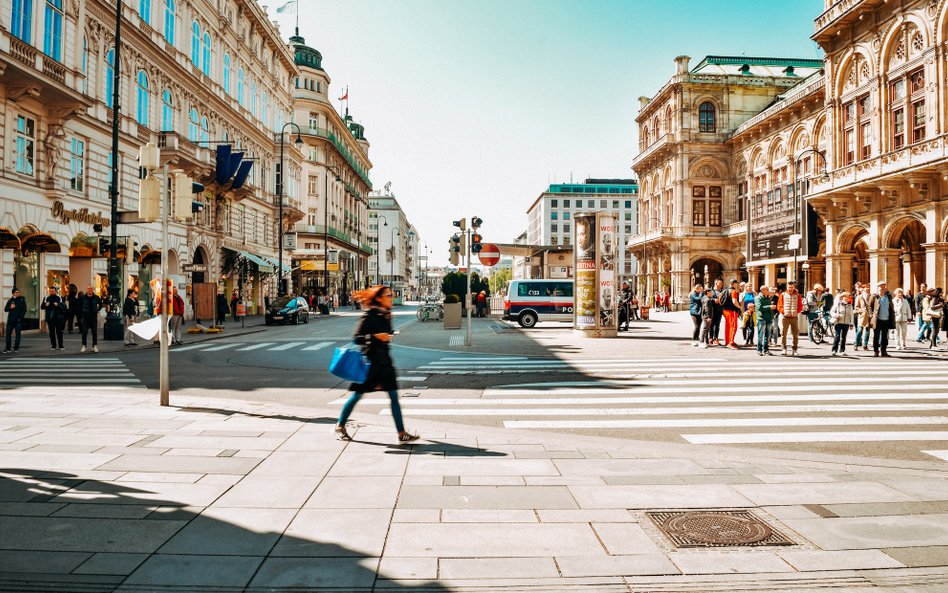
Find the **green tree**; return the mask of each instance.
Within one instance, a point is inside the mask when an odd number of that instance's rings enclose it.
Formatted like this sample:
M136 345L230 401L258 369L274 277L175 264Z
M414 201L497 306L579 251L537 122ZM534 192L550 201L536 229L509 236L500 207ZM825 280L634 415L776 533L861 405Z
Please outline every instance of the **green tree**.
M512 276L511 269L503 269L495 272L489 277L489 285L492 294L502 293L506 288Z

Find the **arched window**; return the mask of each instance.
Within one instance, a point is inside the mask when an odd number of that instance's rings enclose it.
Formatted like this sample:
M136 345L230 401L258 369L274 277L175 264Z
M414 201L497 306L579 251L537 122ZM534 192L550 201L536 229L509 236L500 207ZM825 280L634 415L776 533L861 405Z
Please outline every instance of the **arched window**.
M205 32L203 36L203 55L202 70L206 76L210 76L211 62L211 50L212 46L210 32Z
M192 107L190 111L189 126L189 140L196 143L199 139L199 122L198 113L196 108Z
M231 60L229 54L225 53L223 59L223 66L222 81L224 90L227 94L231 94L230 80Z
M165 17L164 22L164 36L167 42L173 46L175 42L176 14L176 7L175 0L165 0L165 9L164 13Z
M105 102L108 108L113 108L114 78L115 73L114 68L114 47L113 49L109 49L106 55L106 61L107 65L105 75Z
M87 37L83 37L82 53L81 60L81 71L83 75L82 86L82 93L88 93L88 60L89 54L88 41Z
M31 32L32 30L32 10L33 0L13 0L12 9L12 16L11 31L14 36L29 44L32 42Z
M256 117L256 108L257 104L256 97L256 85L255 81L251 81L250 96L250 110L252 116Z
M141 20L147 24L150 24L151 0L139 0L139 13Z
M241 67L238 71L237 90L237 100L239 105L243 107L244 101L244 71Z
M201 142L206 146L209 141L209 128L207 116L203 116L201 119L200 127L201 125Z
M147 75L144 70L139 70L137 77L137 103L136 118L139 124L147 127L149 124L149 91Z
M715 132L716 127L715 116L715 106L710 102L704 102L699 107L699 132Z
M62 55L62 35L63 13L63 0L46 0L45 15L44 53L57 61L61 61Z
M161 131L174 131L174 121L173 98L170 89L166 88L163 92L162 97L162 114Z
M262 95L261 112L261 121L266 122L268 118L268 104L269 100L268 93L264 92Z
M672 129L672 111L671 107L667 107L665 113L665 129L666 133L671 133Z
M191 55L192 63L196 66L200 67L200 50L201 34L199 25L197 21L193 21L192 26Z

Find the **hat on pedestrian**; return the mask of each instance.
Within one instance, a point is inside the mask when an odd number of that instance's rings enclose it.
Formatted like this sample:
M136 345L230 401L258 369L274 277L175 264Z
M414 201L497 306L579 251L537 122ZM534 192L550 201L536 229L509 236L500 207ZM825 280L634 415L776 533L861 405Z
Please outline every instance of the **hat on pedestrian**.
M886 285L887 285L887 282L885 281L881 281L877 282L876 286L879 287Z

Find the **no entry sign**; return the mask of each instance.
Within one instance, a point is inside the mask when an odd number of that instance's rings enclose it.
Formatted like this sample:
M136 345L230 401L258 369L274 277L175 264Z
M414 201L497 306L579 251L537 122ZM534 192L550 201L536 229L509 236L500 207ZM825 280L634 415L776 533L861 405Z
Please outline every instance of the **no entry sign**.
M486 243L482 245L482 250L479 252L478 256L481 263L486 266L492 266L498 263L501 255L499 248L493 244Z

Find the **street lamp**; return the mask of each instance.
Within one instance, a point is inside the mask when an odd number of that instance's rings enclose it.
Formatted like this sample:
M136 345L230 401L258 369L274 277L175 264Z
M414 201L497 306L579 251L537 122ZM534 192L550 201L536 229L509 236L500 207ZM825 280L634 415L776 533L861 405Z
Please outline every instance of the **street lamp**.
M810 268L810 265L808 261L804 261L801 267L804 273L804 292L806 291L809 285L808 278L808 272Z
M793 187L794 223L794 233L796 244L794 251L793 267L794 271L794 280L799 281L799 277L797 265L798 256L800 252L802 240L801 207L802 203L800 199L802 193L802 189L798 184L797 180L798 172L797 174L798 165L805 155L812 153L822 159L823 163L823 173L822 177L826 177L826 159L824 154L814 147L808 147L795 157L793 168Z
M123 0L119 0L116 4L116 17L113 67L112 128L112 149L111 183L109 188L110 202L110 244L108 266L108 305L106 322L103 328L103 336L105 340L117 340L123 338L124 334L123 320L120 314L119 305L120 292L119 265L117 250L118 194L120 182L119 175L119 133L121 76L120 72L121 26L122 22ZM164 246L165 251L162 255L162 262L167 258L167 247Z
M298 125L291 121L285 124L281 129L280 134L280 181L278 185L279 216L278 237L278 296L284 296L285 292L284 288L283 269L282 261L283 257L283 235L284 231L283 210L283 189L285 184L286 174L284 163L285 130L289 126L293 126L296 130L297 136L294 142L297 147L301 147L304 143L300 136L301 131Z
M377 277L376 279L378 284L382 284L382 277L380 264L381 240L380 242L381 234L381 230L377 228L377 234L378 244L376 249L377 261ZM388 226L387 219L382 215L376 217L384 221L384 226Z
M394 287L395 276L394 273L394 266L397 252L395 246L394 240L394 236L397 235L401 236L398 228L393 227L391 234L391 248L392 250L390 266L391 278L391 286Z

